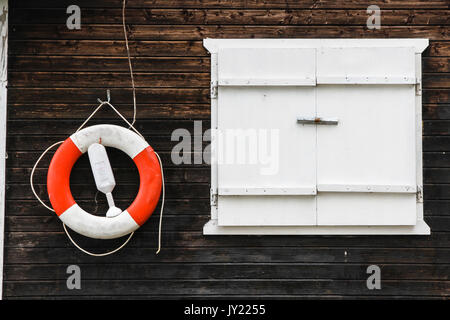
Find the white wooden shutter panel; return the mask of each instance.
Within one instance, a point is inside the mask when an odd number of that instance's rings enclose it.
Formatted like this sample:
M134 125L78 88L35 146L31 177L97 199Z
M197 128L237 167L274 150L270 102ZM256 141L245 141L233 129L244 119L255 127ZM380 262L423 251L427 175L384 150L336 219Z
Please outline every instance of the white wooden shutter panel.
M414 225L416 221L415 112L415 61L414 48L328 48L319 50L317 61L317 116L331 116L339 119L339 124L335 126L317 126L317 199L318 225Z
M211 146L217 162L212 164L212 219L205 227L205 234L338 234L429 233L429 228L423 221L421 195L417 195L422 183L421 168L420 55L428 42L423 40L209 40L207 47L212 53L212 83L218 85L217 95L212 98L212 124L219 131ZM261 148L261 144L274 148L278 156L276 165L251 160L252 153L248 147L253 140Z
M260 49L225 49L220 51L218 58L218 81L219 85L218 118L218 129L222 139L218 140L219 152L218 178L220 182L218 190L218 223L224 226L261 225L316 225L316 163L314 157L304 157L305 153L314 155L316 151L316 133L314 127L298 128L295 120L299 112L315 117L315 49ZM249 158L255 156L255 151L251 151L243 145L249 143L252 138L260 146L263 142L277 158L270 164L262 163L260 154L256 163ZM298 148L294 148L287 142L295 139Z

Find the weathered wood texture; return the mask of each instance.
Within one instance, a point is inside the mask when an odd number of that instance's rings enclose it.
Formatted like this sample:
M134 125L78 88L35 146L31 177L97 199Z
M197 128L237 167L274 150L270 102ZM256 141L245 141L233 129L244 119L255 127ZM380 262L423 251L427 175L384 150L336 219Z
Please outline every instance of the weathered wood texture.
M137 233L127 247L117 254L106 258L95 258L84 255L72 246L64 234L59 220L34 199L28 184L31 168L40 153L51 143L66 138L97 105L96 98L105 96L105 89L111 88L112 101L127 117L132 116L132 94L121 25L121 0L75 1L82 9L82 30L67 30L65 8L75 2L66 0L44 0L37 2L15 0L10 3L10 14L7 183L4 298L142 298L225 297L327 298L332 299L361 298L450 298L450 67L449 0L392 0L379 3L382 10L382 30L368 30L366 25L368 1L358 0L319 1L275 0L128 0L128 32L137 88L138 114L137 127L161 155L166 168L167 198L163 230L163 251L156 257L158 215L153 216ZM203 132L209 127L209 77L210 59L201 42L204 37L231 38L332 38L341 37L386 38L425 37L431 40L423 60L423 85L425 218L432 230L432 236L263 236L225 236L203 237L202 225L208 220L210 170L207 164L173 165L169 152L178 141L171 141L171 133L178 128L185 128L194 135L194 120L202 120ZM95 201L96 193L87 158L83 156L74 169L71 182L74 195L80 206L100 215L108 205L100 194ZM117 204L126 208L137 192L138 175L132 162L123 153L111 150L110 154L117 179ZM67 290L65 269L71 264L78 264L82 271L82 290ZM366 267L377 263L382 269L382 290L368 290L366 286ZM122 240L104 241L88 239L74 235L80 244L97 252L112 248ZM37 192L46 198L45 176L52 152L38 166L35 177ZM113 113L103 110L94 122L119 123ZM191 159L202 150L192 149Z

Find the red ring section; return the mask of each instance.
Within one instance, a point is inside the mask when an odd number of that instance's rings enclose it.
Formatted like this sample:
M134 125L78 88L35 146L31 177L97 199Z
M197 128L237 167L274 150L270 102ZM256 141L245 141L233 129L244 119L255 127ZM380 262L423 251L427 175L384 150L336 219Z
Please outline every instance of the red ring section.
M130 215L139 226L143 225L153 212L159 200L162 186L161 168L158 159L150 145L133 158L138 169L140 178L140 187L136 198L127 210ZM47 188L50 201L57 215L59 216L76 203L70 191L70 174L74 164L82 154L69 136L57 150L52 159L49 168L47 176Z
M63 143L56 151L52 159L48 170L47 179L47 188L50 201L53 208L58 216L59 216L72 206L75 202L70 190L70 174L73 166L78 159L82 154L78 148L69 137Z

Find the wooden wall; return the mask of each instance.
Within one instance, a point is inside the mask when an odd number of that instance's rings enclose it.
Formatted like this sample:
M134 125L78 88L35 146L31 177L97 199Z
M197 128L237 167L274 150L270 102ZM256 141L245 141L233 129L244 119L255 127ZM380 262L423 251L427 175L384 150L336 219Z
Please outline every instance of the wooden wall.
M103 258L92 258L81 253L70 244L57 217L39 205L29 188L29 175L33 163L47 146L70 135L96 106L98 97L104 98L106 89L111 88L112 102L127 116L132 116L131 91L121 23L121 0L43 0L37 1L15 0L10 2L9 65L7 161L7 184L4 289L4 298L112 298L252 297L313 298L370 298L374 296L386 298L448 298L450 294L450 69L449 0L372 1L352 0L129 0L127 14L131 50L137 87L138 115L137 127L163 157L167 182L167 200L164 220L163 251L156 257L158 214L154 215L137 233L128 246L117 254ZM203 120L203 131L209 127L209 76L210 59L201 42L204 37L221 38L384 38L423 37L431 40L423 59L423 84L425 219L432 229L432 236L202 236L202 226L208 221L210 168L206 165L172 165L169 151L176 143L169 138L175 128L193 129L193 120ZM84 155L72 174L72 187L76 200L87 209L99 212L106 206L102 195L95 204L95 185ZM110 152L117 180L116 197L122 209L135 197L138 177L131 161L119 152ZM67 30L66 25L66 6L77 3L82 9L82 30ZM67 290L66 285L66 267L72 264L80 265L82 273L82 290ZM377 263L382 269L382 290L367 290L366 267ZM382 30L368 30L366 9L373 3L382 8ZM86 239L74 236L84 246L98 253L111 248L121 242ZM46 156L37 171L35 179L40 196L46 197L45 177L50 156ZM96 122L116 122L115 116L105 110Z

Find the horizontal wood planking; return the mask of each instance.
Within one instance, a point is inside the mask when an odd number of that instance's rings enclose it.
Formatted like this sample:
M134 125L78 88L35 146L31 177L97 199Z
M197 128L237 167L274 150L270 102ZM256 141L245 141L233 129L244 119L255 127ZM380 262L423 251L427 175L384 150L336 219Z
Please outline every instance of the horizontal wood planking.
M74 55L95 56L126 56L125 42L122 40L113 41L105 40L101 41L85 40L54 40L50 41L30 40L21 40L13 41L9 39L9 51L14 55L22 54L39 55L57 55L70 56ZM149 56L160 56L164 57L169 56L187 57L188 56L207 56L207 53L203 46L201 41L131 41L131 38L129 42L130 51L133 56L138 56L142 57ZM448 47L444 44L438 44L433 52L437 55L444 53L450 56L450 46Z
M36 119L34 118L50 119L71 119L74 124L81 119L85 119L94 110L97 105L93 103L87 103L83 104L75 103L61 103L57 104L53 103L28 103L9 104L10 108L8 115L10 119ZM206 120L210 118L210 104L201 103L147 103L145 104L137 103L137 115L139 119L144 118L154 118L179 119L194 118ZM133 114L133 107L132 103L124 104L114 103L115 107L127 118L132 118ZM111 109L105 108L98 111L96 117L103 119L117 119L117 116ZM442 109L438 109L434 105L430 110L435 117L437 111L446 112ZM98 90L100 95L103 90Z
M191 26L181 25L177 26L155 25L133 25L128 28L128 36L134 40L195 40L199 41L205 38L312 38L320 37L329 38L355 37L364 38L428 38L432 40L449 40L450 32L448 27L440 26L385 26L380 29L368 30L366 26L284 26L259 26L237 25L211 26L201 25ZM9 36L11 40L37 39L44 40L60 39L69 40L85 39L92 40L123 40L123 27L119 25L85 25L79 30L70 30L64 25L37 25L10 25Z
M152 263L126 265L129 272L122 272L125 265L121 264L109 265L98 265L86 264L80 265L84 275L84 280L136 280L135 275L140 274L142 279L148 280L155 279L178 279L182 280L195 279L200 279L206 274L215 279L326 279L330 273L334 274L337 280L362 280L367 278L366 270L368 266L359 264L309 264L295 263L276 265L268 263L254 264L182 264L167 264L163 265ZM439 280L444 279L448 276L446 268L450 265L442 265L436 266L421 264L408 265L388 264L379 266L383 271L383 279L388 280ZM67 280L67 265L61 264L48 264L44 265L5 265L5 273L10 281L43 280Z
M450 198L449 190L450 146L449 130L450 106L448 79L450 50L447 1L390 1L382 4L382 29L371 31L365 26L367 1L312 1L276 0L270 1L216 0L134 0L127 3L127 18L129 25L130 47L138 86L138 126L161 155L166 169L168 193L163 224L163 253L154 257L157 240L158 210L117 256L97 260L79 253L67 240L56 217L38 204L31 194L27 181L31 166L49 142L64 139L95 107L97 98L104 98L106 88L112 88L112 101L128 117L132 116L131 92L120 15L122 0L77 1L82 8L82 30L69 32L65 27L65 8L73 2L44 0L36 4L21 0L15 0L10 11L11 30L9 48L9 73L8 174L5 292L6 298L38 297L69 297L75 293L65 290L67 264L80 263L89 286L80 298L138 297L143 298L180 297L261 296L343 298L350 297L371 298L365 284L367 265L381 264L383 281L387 281L388 291L380 292L380 298L419 297L440 298L449 296ZM209 56L201 42L204 36L229 38L234 37L362 37L366 38L421 37L432 39L423 59L424 140L425 219L434 231L431 236L262 237L204 237L200 230L209 217L209 168L207 164L172 164L170 151L179 141L171 141L170 134L174 128L193 130L193 120L203 120L203 131L209 126ZM119 185L116 205L126 209L136 192L137 173L129 159L121 153L109 150ZM95 203L95 187L85 189L82 177L89 173L87 157L83 156L74 168L73 193L82 207L101 215L108 207L103 196L99 194ZM104 241L88 239L71 233L83 246L97 252L106 251L124 240ZM45 184L46 169L53 151L40 164L35 180L38 193L47 200ZM115 115L104 109L97 118L114 123ZM224 288L231 279L240 281L240 290ZM100 10L103 21L92 20ZM110 290L103 280L108 281L118 289ZM160 284L167 286L168 280L172 289L168 293ZM301 280L286 287L291 278Z
M61 230L61 223L56 215L51 213L47 216L16 216L6 217L5 230L7 232L15 231L28 232L56 232ZM204 224L210 220L209 214L202 216L193 214L191 215L168 215L164 216L164 230L167 232L172 232L195 231L201 230ZM430 226L436 232L450 232L450 216L433 216L426 219ZM154 214L148 221L148 227L141 230L143 231L148 230L156 233L158 230L158 222L159 218L157 214ZM107 210L99 210L98 213L105 213ZM90 244L95 243L93 240Z
M231 25L236 24L269 25L366 25L369 15L364 8L358 10L352 9L327 10L323 9L194 9L151 9L147 8L137 9L129 8L126 12L126 20L128 24L168 24L172 25L197 24L210 24ZM382 10L382 25L450 25L450 10L403 10L388 10ZM33 8L31 9L13 9L10 14L15 18L9 22L15 25L24 24L65 24L67 19L66 8L50 9ZM122 24L122 10L118 8L82 8L82 22L88 24Z
M311 246L313 247L264 247L256 249L252 247L212 248L205 247L187 248L165 248L159 255L155 255L153 249L143 254L143 248L128 248L116 255L111 255L103 258L101 263L121 263L125 261L130 264L155 262L162 263L174 262L195 263L291 263L295 262L310 263L359 263L368 265L382 263L396 263L415 264L419 262L426 264L450 264L450 248L388 248L370 248L348 247L337 248ZM7 248L5 250L5 261L9 264L24 264L32 262L36 264L48 263L49 259L54 263L76 264L81 263L98 263L98 259L90 257L72 247L66 248ZM154 246L156 244L153 238Z
M361 236L323 236L319 237L311 236L294 237L290 236L262 236L204 237L200 231L166 231L162 236L165 247L182 248L186 247L193 248L239 248L290 247L294 248L307 247L338 247L343 248L354 247L377 248L448 248L448 242L450 238L450 232L435 232L431 235L414 237L406 236L385 236L381 237ZM7 232L6 236L10 241L7 246L13 248L43 248L47 247L74 248L66 236L60 224L58 230L49 232L33 232L15 231ZM154 230L151 225L145 224L140 232L135 234L129 246L135 248L148 248L155 247L158 234ZM104 241L83 237L71 232L75 240L85 247L98 248L110 248L122 242L123 238L112 240ZM47 211L47 217L52 214ZM102 264L103 260L97 263Z
M206 8L210 9L215 8L288 8L292 9L297 8L329 8L333 9L350 8L356 8L365 9L371 4L366 0L322 0L319 2L312 0L301 1L295 0L273 0L269 1L251 0L135 0L127 4L127 8ZM414 8L437 9L448 9L448 2L445 0L412 0L408 1L398 0L391 0L387 2L383 2L383 8ZM91 8L122 8L122 0L104 0L96 2L88 0L78 0L77 3L80 7ZM72 4L71 0L60 0L56 2L53 0L42 0L38 3L40 8L65 8ZM30 3L26 0L16 0L12 7L21 8L30 8Z
M100 67L103 72L129 72L128 58L124 57L108 57L86 56L25 56L10 56L8 63L9 71L28 72L44 72L48 71L53 72L98 72ZM209 74L210 70L210 62L209 58L203 57L190 57L186 58L180 57L132 57L133 72L145 72L149 73L154 72L205 72ZM450 57L423 57L423 73L429 73L450 72Z
M218 294L226 296L233 295L275 295L287 292L293 295L307 294L311 295L339 291L347 295L356 295L365 294L373 296L407 294L413 296L420 295L424 292L444 298L450 296L450 284L445 281L395 281L389 280L383 281L383 290L367 290L366 280L306 280L228 280L194 280L190 281L184 280L131 280L117 281L103 280L84 281L83 290L68 290L65 281L5 282L5 294L14 296L14 292L19 294L27 293L32 296L39 296L38 292L45 295L70 294L77 296L102 295L106 290L110 295L127 294L145 296L151 294L155 295L168 296L172 295L174 291L187 296L199 294Z
M9 67L9 71L18 71L22 72L26 71L41 72L49 71L54 72L98 72L100 67L103 72L124 72L129 73L129 66L127 57L109 57L87 56L11 56L8 61ZM210 73L210 59L205 57L137 57L132 57L133 72L198 72ZM433 72L445 72L450 70L448 66L449 58L437 58L427 58L427 68Z

